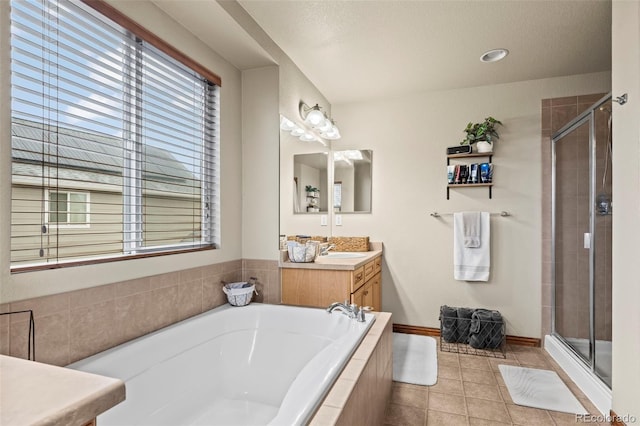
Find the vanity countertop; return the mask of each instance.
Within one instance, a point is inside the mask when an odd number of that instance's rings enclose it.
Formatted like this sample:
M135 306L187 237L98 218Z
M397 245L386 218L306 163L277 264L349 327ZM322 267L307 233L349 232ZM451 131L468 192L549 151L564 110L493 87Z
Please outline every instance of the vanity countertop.
M20 425L58 425L81 426L87 424L100 414L121 402L125 399L125 385L121 380L3 355L0 355L0 422L3 426Z
M382 249L371 250L366 252L353 252L363 254L363 257L349 258L333 258L326 256L318 256L314 262L303 263L299 262L289 262L286 250L282 251L279 264L280 268L307 269L348 270L354 270L376 258L377 257L382 256Z

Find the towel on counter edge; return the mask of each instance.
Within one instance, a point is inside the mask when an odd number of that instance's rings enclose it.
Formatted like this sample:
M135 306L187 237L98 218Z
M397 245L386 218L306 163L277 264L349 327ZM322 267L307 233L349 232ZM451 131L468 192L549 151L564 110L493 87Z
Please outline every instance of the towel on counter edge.
M475 248L480 247L481 241L481 212L462 212L463 237L464 239L464 247L469 248Z
M453 246L454 268L454 279L465 281L488 281L490 270L490 216L488 212L480 212L480 246L472 248L464 246L463 212L454 213L454 242Z

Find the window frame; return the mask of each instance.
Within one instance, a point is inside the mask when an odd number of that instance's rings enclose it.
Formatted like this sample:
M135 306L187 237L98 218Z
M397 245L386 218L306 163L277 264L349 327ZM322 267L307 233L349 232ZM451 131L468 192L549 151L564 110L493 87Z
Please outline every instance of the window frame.
M103 0L75 0L88 6L162 52L198 74L209 82L215 93L218 108L215 120L216 124L211 140L206 138L202 148L205 155L214 154L209 158L212 163L211 173L203 173L200 181L203 192L207 188L210 198L202 196L201 233L209 232L209 241L199 244L195 241L191 243L183 243L144 247L139 247L134 250L128 250L124 243L120 254L88 258L67 259L61 258L53 262L20 264L12 264L10 268L12 273L28 272L36 270L55 269L72 266L84 265L185 253L215 249L219 247L220 233L220 178L212 179L214 175L219 176L220 160L220 122L219 107L222 82L219 76L181 52ZM44 224L51 229L91 228L91 193L72 189L56 189L43 185L41 189L45 192L44 215ZM65 223L51 224L50 219L50 196L51 192L67 193L67 207L70 203L70 194L83 194L86 198L86 223L81 224ZM209 215L205 218L205 203L209 204ZM209 220L206 232L204 228L205 220ZM123 210L123 222L125 222L125 214Z
M81 191L51 188L45 188L45 223L48 228L53 229L88 229L91 227L90 212L91 193L86 191ZM51 193L63 194L67 194L67 207L66 214L68 215L67 222L51 222L50 218L51 212ZM83 213L85 213L86 221L82 223L74 223L69 221L71 213L70 209L71 197L72 194L81 195L85 196L85 203L86 209Z
M204 66L195 61L162 39L107 3L103 0L79 0L113 21L120 25L145 41L153 45L163 52L199 74L215 85L222 87L222 82L221 77L214 73Z

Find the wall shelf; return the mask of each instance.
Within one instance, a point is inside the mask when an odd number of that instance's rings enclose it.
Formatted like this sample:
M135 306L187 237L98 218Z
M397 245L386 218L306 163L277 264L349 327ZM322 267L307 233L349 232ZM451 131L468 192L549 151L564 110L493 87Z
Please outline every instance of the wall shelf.
M488 157L491 159L492 155L493 157L493 152L488 152L484 153L472 152L474 153L453 154L448 154L447 157L448 159L455 158L480 157Z
M457 188L464 187L489 187L493 186L493 183L472 183L470 184L448 184L449 189L450 188L452 188L459 187Z
M487 157L490 164L492 163L493 152L486 152L482 153L474 152L475 153L451 154L447 154L447 166L450 166L450 159L459 159L479 157ZM467 183L465 184L448 184L446 190L446 197L448 201L450 198L450 188L475 187L487 187L489 190L489 199L492 199L492 189L493 183Z

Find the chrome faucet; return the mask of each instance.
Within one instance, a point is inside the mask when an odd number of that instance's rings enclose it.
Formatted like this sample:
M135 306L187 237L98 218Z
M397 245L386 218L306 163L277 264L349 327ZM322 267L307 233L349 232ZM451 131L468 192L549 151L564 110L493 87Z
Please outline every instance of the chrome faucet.
M331 244L327 246L325 246L320 248L320 252L319 255L322 256L328 255L328 252L334 248L335 248L335 244Z
M360 322L365 322L364 312L354 303L350 305L348 299L343 303L339 302L335 302L330 305L326 310L327 313L331 314L334 310L338 310L352 319L355 319Z

